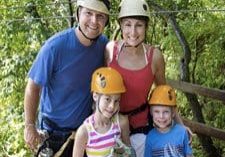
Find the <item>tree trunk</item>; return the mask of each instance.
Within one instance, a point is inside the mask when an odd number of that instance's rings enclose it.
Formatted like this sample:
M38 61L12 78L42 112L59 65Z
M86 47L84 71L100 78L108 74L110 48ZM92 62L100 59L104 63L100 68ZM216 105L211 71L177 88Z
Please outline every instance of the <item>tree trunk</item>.
M221 156L218 152L218 150L214 147L213 142L211 138L211 137L206 136L198 133L197 135L199 138L201 144L205 152L207 152L207 156L210 157L221 157ZM195 94L185 93L186 96L191 105L191 107L194 117L197 121L201 123L205 123L202 113L202 111L199 103Z
M73 5L74 5L72 1L73 0L68 0L69 8L69 17L70 17L68 21L70 27L72 28L74 26L74 22L76 21L74 16L75 14L73 13L75 13L73 9Z

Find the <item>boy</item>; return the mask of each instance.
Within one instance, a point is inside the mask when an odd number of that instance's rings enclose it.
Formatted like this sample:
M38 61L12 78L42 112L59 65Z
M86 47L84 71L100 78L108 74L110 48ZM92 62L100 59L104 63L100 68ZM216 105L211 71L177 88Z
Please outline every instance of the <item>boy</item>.
M168 85L159 85L152 91L149 102L150 107L150 112L153 118L153 124L155 128L150 131L147 136L145 146L145 157L192 157L192 150L189 144L188 134L184 126L175 123L174 119L176 107L176 98L175 91Z

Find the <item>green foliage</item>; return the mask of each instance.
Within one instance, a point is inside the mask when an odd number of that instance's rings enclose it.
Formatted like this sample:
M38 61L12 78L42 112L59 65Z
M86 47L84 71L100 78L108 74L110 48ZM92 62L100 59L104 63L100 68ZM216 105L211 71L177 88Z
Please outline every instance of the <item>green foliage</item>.
M0 156L14 156L18 157L31 156L31 152L27 149L23 139L23 99L27 73L40 47L45 40L54 33L67 27L69 27L67 18L57 18L59 15L64 17L69 16L68 11L68 3L62 4L53 3L52 1L45 1L41 0L33 1L28 1L24 0L19 2L14 0L10 1L0 1L0 19L1 17L0 26L1 31L0 40L0 58L1 56L0 65L0 82L1 86L0 91L0 101L1 105L0 112L1 118L0 123L1 127L0 142Z
M218 9L224 6L224 2L206 1L190 1L186 3L188 1L158 1L166 10L193 10L192 12L178 12L174 14L179 25L186 38L191 50L191 61L189 65L190 73L190 79L192 83L198 84L206 87L225 90L225 52L224 23L225 18L224 13L220 11L216 12L210 12L205 10L216 8ZM152 15L151 17L150 26L148 34L148 40L155 45L159 45L164 55L166 62L166 74L167 78L178 80L180 79L180 61L184 54L181 45L180 45L172 27L168 20L161 15ZM202 107L203 115L206 121L207 125L218 128L224 129L225 125L224 116L225 108L224 103L204 97L198 96L198 100ZM192 112L190 108L190 105L187 101L184 94L178 91L178 98L179 110L182 116L189 119L193 118ZM194 156L202 157L206 156L196 136L192 145L194 149ZM223 157L225 153L224 148L225 142L217 139L213 139L214 145L220 152ZM194 10L202 10L202 12L195 12Z
M22 103L18 103L20 104L10 104L6 107L2 107L1 109L0 116L2 117L0 123L1 127L0 142L1 145L0 150L0 156L14 156L21 157L26 156L30 156L32 155L28 152L23 139L23 121ZM3 103L2 101L1 104Z

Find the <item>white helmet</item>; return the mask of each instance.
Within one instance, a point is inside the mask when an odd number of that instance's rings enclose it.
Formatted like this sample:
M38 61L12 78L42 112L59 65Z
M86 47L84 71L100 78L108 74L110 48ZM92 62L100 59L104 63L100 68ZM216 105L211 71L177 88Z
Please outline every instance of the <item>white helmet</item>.
M122 0L122 1L119 6L119 14L118 19L125 17L134 16L142 16L150 18L149 17L149 7L147 3L143 0Z
M110 3L108 0L77 0L77 7L81 6L83 7L97 11L98 11L107 15L109 15Z

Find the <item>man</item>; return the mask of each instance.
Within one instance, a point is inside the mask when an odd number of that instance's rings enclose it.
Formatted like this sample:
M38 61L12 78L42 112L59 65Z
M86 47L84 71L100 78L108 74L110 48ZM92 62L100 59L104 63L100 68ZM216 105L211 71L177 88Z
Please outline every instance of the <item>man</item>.
M72 131L76 130L82 123L85 118L89 116L91 112L92 100L90 89L91 76L94 71L104 63L104 52L105 46L108 40L102 33L108 22L109 16L109 6L110 4L108 0L77 0L77 14L78 26L75 28L70 28L58 33L46 41L40 50L29 72L29 77L25 92L24 104L25 116L25 120L24 139L28 146L33 150L37 149L37 145L43 140L43 138L36 128L36 116L39 106L39 128L48 133L47 138L38 151L38 154L43 149L48 148L55 154L70 135ZM72 156L72 146L66 148L62 156Z

